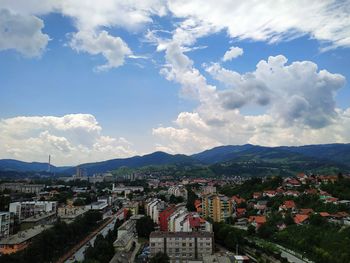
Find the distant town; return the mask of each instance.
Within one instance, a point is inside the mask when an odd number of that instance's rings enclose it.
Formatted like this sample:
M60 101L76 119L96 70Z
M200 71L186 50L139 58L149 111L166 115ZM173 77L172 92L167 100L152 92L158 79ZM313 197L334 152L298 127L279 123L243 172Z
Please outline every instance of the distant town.
M349 262L350 256L349 244L350 224L350 177L346 174L327 175L299 173L294 176L245 177L235 176L217 178L201 177L183 177L164 175L160 172L153 174L138 172L123 174L111 172L86 176L81 168L77 167L74 175L70 177L40 178L23 178L15 180L3 179L0 185L1 196L0 207L0 261L5 262L151 262L291 262Z

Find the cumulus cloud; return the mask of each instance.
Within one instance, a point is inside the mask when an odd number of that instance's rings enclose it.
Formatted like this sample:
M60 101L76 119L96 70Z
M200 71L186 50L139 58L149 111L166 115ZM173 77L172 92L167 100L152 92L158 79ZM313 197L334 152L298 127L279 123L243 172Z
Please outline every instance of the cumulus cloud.
M229 47L231 48L227 51L225 53L222 59L224 62L229 61L242 55L243 55L243 49L238 47Z
M183 93L199 102L199 106L192 112L181 112L172 126L153 128L153 134L162 141L156 145L156 149L166 149L172 152L193 153L219 145L251 143L266 145L291 145L334 142L348 142L350 138L350 133L341 129L342 125L349 125L349 109L343 111L336 108L335 97L336 93L345 83L345 79L342 75L331 73L326 70L319 70L317 65L310 61L297 61L287 64L287 58L281 55L269 58L258 63L255 71L241 74L237 72L223 68L220 64L216 63L204 66L205 70L215 79L219 81L221 88L210 85L200 71L194 67L193 61L186 55L179 41L172 38L166 45L165 57L167 63L161 72L169 80L177 82L181 85ZM239 109L250 105L263 107L258 115L243 115Z
M135 153L130 142L123 138L115 138L108 136L102 135L102 128L98 123L94 116L89 114L71 114L60 117L50 116L17 117L0 120L0 158L12 158L29 161L46 161L48 153L52 155L55 165L69 165L121 157L131 156Z
M92 32L86 31L80 31L73 35L71 40L70 45L73 49L79 52L83 51L93 55L102 54L106 58L107 62L106 64L98 66L97 69L98 71L105 70L112 68L118 67L124 64L125 57L132 54L131 50L129 48L125 42L119 37L113 37L103 30L99 33Z
M287 58L281 55L275 57L271 56L267 60L263 60L258 63L255 71L242 74L222 68L219 64L214 64L206 68L211 75L229 88L219 93L223 108L228 109L240 108L245 105L254 103L264 106L269 105L269 113L277 120L283 121L287 125L293 125L295 122L309 126L313 128L320 128L326 126L332 122L337 115L335 109L335 99L336 91L345 85L345 78L339 74L333 74L325 70L319 70L316 64L310 61L296 61L287 66Z
M114 27L121 27L131 31L135 31L152 22L152 15L162 16L166 14L167 10L164 1L160 0L133 1L113 0L108 0L101 2L89 0L80 0L76 1L64 0L49 0L44 2L36 0L23 0L15 1L5 0L0 3L0 8L5 8L15 14L12 18L6 13L0 13L0 25L6 22L4 29L0 32L5 36L0 39L0 50L12 48L23 54L31 56L37 56L46 46L49 39L47 35L40 33L44 23L37 16L48 14L52 12L58 12L73 19L77 32L71 32L71 36L69 45L75 50L79 52L86 52L92 55L102 55L108 62L104 65L98 66L96 70L106 70L118 67L124 64L125 57L133 54L127 44L119 36L112 36L107 30Z
M6 9L1 9L0 5L0 51L5 50L15 50L27 57L37 57L41 55L44 50L49 40L49 36L41 31L44 25L42 20L34 16L30 15L26 15L16 14Z

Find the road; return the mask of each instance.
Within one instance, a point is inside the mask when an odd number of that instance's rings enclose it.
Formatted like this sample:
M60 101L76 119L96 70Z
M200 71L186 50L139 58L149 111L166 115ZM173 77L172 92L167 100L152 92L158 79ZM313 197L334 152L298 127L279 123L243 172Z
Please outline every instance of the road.
M116 219L114 218L111 222L94 236L78 250L75 253L71 258L65 261L65 263L72 263L78 261L80 261L79 262L84 260L84 253L88 246L94 244L96 237L99 234L103 234L101 235L105 236L107 235L109 230L113 230Z

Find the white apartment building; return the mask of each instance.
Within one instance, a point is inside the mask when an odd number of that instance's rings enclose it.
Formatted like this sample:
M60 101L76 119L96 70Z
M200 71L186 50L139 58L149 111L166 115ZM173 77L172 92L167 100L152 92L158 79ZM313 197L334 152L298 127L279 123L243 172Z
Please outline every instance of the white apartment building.
M194 212L188 212L186 208L185 207L181 207L181 208L174 212L168 219L168 231L173 232L194 232L198 231L207 232L211 232L212 230L212 224L207 221L201 217L198 213Z
M55 201L27 201L23 202L18 202L10 203L9 208L9 212L13 213L14 215L18 216L19 220L22 220L29 217L42 213L46 213L57 212L57 202Z
M159 199L151 199L146 205L145 210L147 215L151 217L154 222L154 223L159 224L159 214L162 210L166 208L166 203L163 201Z
M177 197L181 196L182 197L186 200L187 198L187 192L186 188L182 185L177 185L179 186L172 186L168 189L168 193L169 195L173 195Z

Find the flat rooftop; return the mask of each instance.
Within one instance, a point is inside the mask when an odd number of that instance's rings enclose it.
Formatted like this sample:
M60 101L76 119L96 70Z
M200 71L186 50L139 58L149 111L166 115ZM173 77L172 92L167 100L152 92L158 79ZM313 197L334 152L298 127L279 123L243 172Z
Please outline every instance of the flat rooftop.
M47 229L51 228L53 226L51 225L39 225L41 226L36 226L32 228L22 231L21 231L14 235L10 236L7 238L0 240L0 245L13 245L22 243L34 237L42 232Z
M211 232L171 232L159 231L155 231L150 233L150 238L169 237L214 237L214 234Z
M33 223L41 220L47 218L54 216L56 213L57 212L53 212L49 213L46 213L38 214L34 216L29 217L21 221L24 223Z

